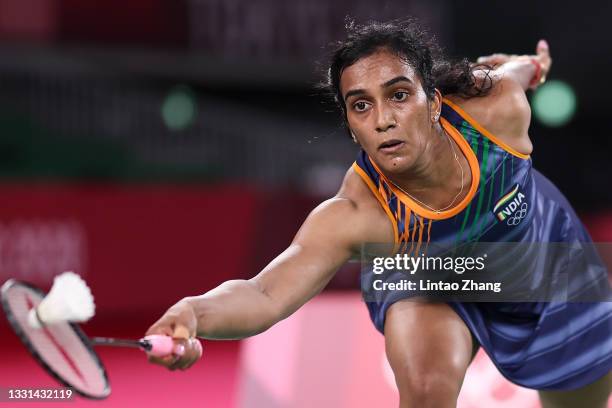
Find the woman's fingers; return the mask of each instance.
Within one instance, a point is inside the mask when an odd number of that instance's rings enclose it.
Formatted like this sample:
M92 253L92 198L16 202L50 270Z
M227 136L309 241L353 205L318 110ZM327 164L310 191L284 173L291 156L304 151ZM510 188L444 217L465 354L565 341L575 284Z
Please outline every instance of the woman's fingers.
M174 370L179 369L184 370L190 367L197 361L198 361L202 354L202 349L201 344L198 339L194 338L187 339L182 339L178 341L179 345L183 347L182 355L178 356L168 367L170 370Z
M549 71L552 63L552 59L551 59L549 46L546 40L540 39L537 44L536 49L536 56L538 60L542 66L543 72L543 78L545 78Z
M164 366L171 370L179 368L184 369L189 367L195 363L201 356L201 345L195 337L197 328L197 320L194 310L187 301L180 301L169 309L164 315L147 330L146 335L151 335L160 334L172 337L175 344L174 353L163 357L156 357L149 354L148 361L152 363Z

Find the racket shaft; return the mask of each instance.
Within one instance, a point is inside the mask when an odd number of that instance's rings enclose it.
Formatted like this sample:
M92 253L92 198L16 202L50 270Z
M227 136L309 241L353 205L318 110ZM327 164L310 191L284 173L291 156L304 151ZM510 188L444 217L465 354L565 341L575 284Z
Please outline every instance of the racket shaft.
M93 345L100 346L112 346L121 347L142 348L146 348L146 345L143 344L141 340L124 339L103 337L95 337L91 338Z
M95 337L91 339L93 345L112 346L138 348L147 352L156 357L163 357L174 354L180 356L185 352L185 347L181 344L175 344L174 340L170 336L160 335L150 335L138 340L100 337Z

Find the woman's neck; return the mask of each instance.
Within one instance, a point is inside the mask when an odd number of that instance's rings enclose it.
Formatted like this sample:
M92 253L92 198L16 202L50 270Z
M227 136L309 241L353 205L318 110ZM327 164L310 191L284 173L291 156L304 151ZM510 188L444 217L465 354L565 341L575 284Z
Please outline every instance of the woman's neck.
M455 197L455 202L459 202L464 196L462 190L466 192L471 181L469 166L459 147L446 132L438 122L431 129L427 144L423 153L412 168L403 174L395 175L390 179L398 188L406 193L412 198L434 209L440 209L449 205ZM461 192L460 197L456 196Z

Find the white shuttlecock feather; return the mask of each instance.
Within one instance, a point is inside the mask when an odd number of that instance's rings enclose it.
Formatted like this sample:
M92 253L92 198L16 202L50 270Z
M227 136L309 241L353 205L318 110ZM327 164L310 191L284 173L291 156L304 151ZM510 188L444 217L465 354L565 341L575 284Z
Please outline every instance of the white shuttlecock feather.
M50 291L47 295L41 302L36 309L30 310L28 317L28 323L35 328L39 328L43 325L49 325L64 322L83 322L88 320L94 315L95 307L93 297L89 288L80 276L72 272L64 272L54 278L54 282Z

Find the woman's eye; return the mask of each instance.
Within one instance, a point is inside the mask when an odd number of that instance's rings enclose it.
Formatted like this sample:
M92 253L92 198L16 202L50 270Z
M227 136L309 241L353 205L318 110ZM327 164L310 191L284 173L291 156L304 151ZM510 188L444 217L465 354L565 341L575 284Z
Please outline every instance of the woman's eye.
M398 101L402 101L406 99L408 95L408 93L403 91L398 91L394 93L393 98L394 100Z
M354 104L353 103L353 108L357 111L359 112L364 111L367 109L368 105L366 102L362 101L359 101Z

